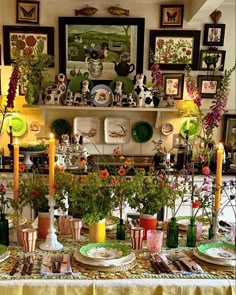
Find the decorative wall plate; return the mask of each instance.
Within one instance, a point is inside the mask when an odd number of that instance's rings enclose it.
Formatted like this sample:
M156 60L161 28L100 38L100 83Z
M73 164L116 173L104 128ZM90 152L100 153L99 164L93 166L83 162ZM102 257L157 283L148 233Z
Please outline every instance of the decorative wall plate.
M131 132L132 136L135 141L143 143L149 141L152 137L153 133L153 129L151 125L149 123L141 121L141 122L136 123L133 127Z
M102 84L99 84L92 88L91 93L92 98L93 96L93 103L95 106L99 106L102 107L111 105L113 97L113 94L111 88L106 85Z
M91 243L81 247L79 251L83 256L91 258L98 260L111 260L120 258L129 255L131 251L129 247L125 245L118 243Z
M12 127L12 132L13 136L20 136L24 135L27 129L27 124L26 120L22 117L18 115L14 115L6 118L5 123L5 127L8 133L10 133L10 123Z
M166 123L162 125L161 131L163 135L169 135L173 133L174 127L173 125L169 123Z
M199 134L201 130L201 126L199 124L196 120L190 120L188 119L184 121L181 127L181 134L185 139L186 137L186 133L187 127L189 131L188 136L189 134L189 139L194 139L192 138L196 137L194 136Z
M99 143L100 141L100 121L98 118L94 117L78 117L74 118L73 128L74 130L74 134L78 134L83 136L83 142L86 143Z
M29 126L30 132L34 134L38 134L41 130L41 128L42 128L40 123L35 121L34 121L32 122L31 122Z
M109 117L104 119L104 134L105 142L109 144L117 144L128 143L130 139L130 123L129 119L120 117Z

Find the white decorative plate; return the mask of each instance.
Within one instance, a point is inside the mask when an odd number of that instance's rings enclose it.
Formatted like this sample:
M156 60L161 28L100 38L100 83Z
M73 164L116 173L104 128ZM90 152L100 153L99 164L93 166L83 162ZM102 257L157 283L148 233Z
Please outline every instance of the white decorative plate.
M32 122L31 122L29 126L30 132L34 134L38 134L41 130L41 126L40 123L39 123L35 121L34 121Z
M95 106L99 106L102 107L111 105L113 97L113 94L111 88L106 85L102 84L99 84L92 88L91 93L92 98L93 96L93 103Z
M230 260L231 262L233 259L235 264L236 262L236 251L231 246L221 243L210 243L208 244L204 244L197 247L197 251L203 256L204 256L209 259L219 260L226 261Z
M207 258L208 257L204 256L195 249L194 248L193 253L194 255L201 260L202 260L209 263L217 265L226 266L233 266L234 268L235 264L235 260L227 260L229 261L225 260L223 261L215 259L216 260L209 258L211 257Z
M119 144L128 143L130 139L130 123L129 119L120 117L106 117L104 121L104 132L105 142L109 144Z
M168 123L164 124L163 123L161 130L162 134L165 135L169 135L173 133L174 127L172 124Z
M116 259L104 260L100 260L92 259L88 257L83 256L82 254L77 251L77 252L74 253L74 256L77 261L82 263L85 264L93 266L99 266L108 267L120 265L124 265L128 264L132 262L136 259L135 255L133 252L128 255L127 256Z
M100 141L100 121L98 118L94 117L78 117L74 118L74 134L79 134L83 136L83 142L86 143L99 143Z

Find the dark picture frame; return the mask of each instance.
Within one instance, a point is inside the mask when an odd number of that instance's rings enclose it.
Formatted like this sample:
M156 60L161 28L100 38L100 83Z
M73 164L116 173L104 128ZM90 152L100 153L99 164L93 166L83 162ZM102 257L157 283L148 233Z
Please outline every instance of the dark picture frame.
M219 76L213 75L215 76L207 75L198 75L197 78L197 84L201 94L203 98L213 98L216 93L217 93L217 89L219 89L221 84L221 81L223 76Z
M197 30L150 30L149 53L149 68L150 70L154 61L158 62L161 70L184 70L187 63L195 71L198 67L199 51L200 39L201 31Z
M38 40L43 39L46 45L44 48L44 53L54 56L54 27L47 27L25 26L13 26L3 25L3 32L4 54L4 65L10 65L13 61L11 54L12 49L15 45L17 40L21 40L24 47L22 45L22 54L24 54L24 50L29 46L32 51ZM55 65L53 64L50 66L52 67Z
M228 147L232 146L232 138L233 134L232 129L235 128L236 128L236 114L224 114L222 120L222 140L225 146Z
M164 93L168 96L170 96L176 100L181 100L183 97L183 92L184 78L184 74L180 73L163 73L163 83Z
M199 70L203 71L207 71L217 69L220 71L224 71L225 59L226 51L224 50L208 51L210 50L201 50L200 53L199 66ZM215 65L213 64L209 65L209 68L207 65L205 61L204 60L206 56L216 56L214 55L219 55L219 57Z
M214 46L223 46L224 44L225 26L225 24L205 24L204 28L203 45Z
M160 15L160 27L182 27L183 25L183 21L184 5L161 5L160 8L161 8Z
M16 3L16 22L19 23L24 23L39 24L39 17L40 3L37 1L26 1L18 0Z
M66 74L69 79L71 78L71 71L74 69L80 69L81 73L88 72L88 61L92 61L95 53L96 60L100 59L102 71L98 75L90 76L93 81L108 83L117 76L117 75L114 69L114 62L118 63L122 60L130 64L134 64L135 68L131 75L143 72L144 29L145 18L108 17L59 17L59 67L60 71Z

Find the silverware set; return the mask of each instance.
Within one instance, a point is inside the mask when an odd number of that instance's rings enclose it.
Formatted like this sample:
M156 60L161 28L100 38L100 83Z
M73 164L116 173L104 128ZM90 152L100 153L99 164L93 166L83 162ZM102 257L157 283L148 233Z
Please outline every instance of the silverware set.
M52 254L50 258L51 260L51 268L53 273L61 273L61 266L63 259L63 254Z
M31 275L34 267L34 257L32 256L26 256L22 258L24 259L23 260L19 257L16 258L16 261L9 274L11 276L12 276L16 273L20 271L20 268L21 270L21 272L20 272L21 276L30 275ZM22 270L21 268L22 264L23 264Z

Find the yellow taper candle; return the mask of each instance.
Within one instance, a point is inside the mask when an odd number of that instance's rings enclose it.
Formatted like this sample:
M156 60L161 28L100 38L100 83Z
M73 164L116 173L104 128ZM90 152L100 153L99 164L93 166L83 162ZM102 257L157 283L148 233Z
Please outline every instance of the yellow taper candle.
M19 147L17 139L16 138L13 151L14 153L14 180L13 193L14 199L17 203L18 202L18 198L19 182Z
M222 176L222 164L223 160L224 148L222 143L219 143L219 144L217 152L217 159L216 176L215 185L216 189L215 198L215 212L216 212L220 209L221 197Z
M55 140L53 135L51 132L49 142L49 195L52 196L54 195L54 183L55 165Z

